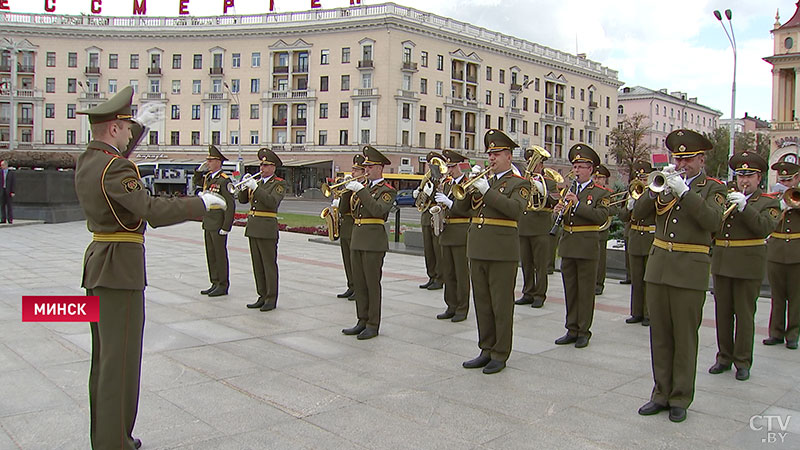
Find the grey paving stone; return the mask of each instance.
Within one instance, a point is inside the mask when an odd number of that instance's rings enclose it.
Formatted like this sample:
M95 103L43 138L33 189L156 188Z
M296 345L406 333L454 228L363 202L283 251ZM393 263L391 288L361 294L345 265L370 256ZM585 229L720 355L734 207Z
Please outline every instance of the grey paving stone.
M9 433L16 445L23 449L39 449L43 450L60 449L84 449L90 447L89 438L89 419L88 414L76 414L72 406L68 406L21 414L0 418L0 426Z
M0 372L0 418L18 414L41 411L71 405L73 401L52 382L35 369L31 368L7 372Z

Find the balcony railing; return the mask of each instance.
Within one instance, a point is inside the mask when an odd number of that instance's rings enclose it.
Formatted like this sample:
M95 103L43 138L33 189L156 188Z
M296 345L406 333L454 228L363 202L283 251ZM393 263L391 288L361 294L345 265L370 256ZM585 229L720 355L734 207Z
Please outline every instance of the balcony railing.
M287 119L285 118L276 118L278 119L273 119L272 124L273 122L273 126L286 126L287 124Z
M456 131L460 132L462 129L462 128L461 124L456 124L454 123L450 125L450 130L452 131Z
M304 99L315 96L315 90L280 90L276 91L269 91L264 93L262 98L265 100L280 100L287 99L285 100L296 99Z
M464 80L464 72L462 71L454 71L452 74L452 79L457 80Z
M142 100L164 100L165 98L165 93L161 92L145 92L143 93L142 94Z
M399 97L412 98L416 98L416 92L414 91L399 89L397 94Z
M273 69L273 73L288 73L289 71L289 67L287 66L275 66Z
M307 119L305 118L294 118L292 121L292 126L306 126L307 122Z
M154 66L147 68L147 74L150 75L161 75L162 73L161 67Z
M598 107L598 103L594 101L589 101L589 108L596 108Z
M474 125L468 125L465 127L465 131L468 133L475 133L476 128L475 127Z
M35 97L37 93L35 90L31 89L17 89L16 92L16 97L26 97L30 98Z
M35 66L31 64L28 65L18 64L18 72L21 73L34 73L35 71Z
M522 85L516 83L512 83L510 86L511 93L512 92L521 92L522 90Z
M309 70L308 65L295 65L293 68L293 73L308 73Z
M105 93L99 92L81 92L80 97L81 99L90 100L97 100L102 99L105 97Z
M85 69L85 74L100 74L100 67L92 66L86 66Z
M364 68L372 68L374 67L373 62L373 60L359 60L358 63L358 67L359 69Z
M402 66L402 70L413 71L417 71L417 63L411 62L403 62Z
M206 92L205 95L205 99L208 100L217 100L215 101L223 100L227 100L227 93L223 92Z
M9 124L10 122L10 117L0 117L0 124Z
M11 67L12 66L8 65L3 64L5 65L0 65L0 72L11 72Z
M212 67L210 68L209 69L209 74L212 75L223 75L223 68L221 67Z
M466 81L472 83L477 83L477 75L471 74L473 75L468 74L466 77Z
M17 123L20 125L32 125L33 123L33 118L31 117L19 117Z
M800 130L800 122L795 121L793 122L781 122L775 121L771 123L771 125L773 130L778 131L791 131Z
M376 88L359 88L353 90L353 96L377 96L378 94L378 89Z

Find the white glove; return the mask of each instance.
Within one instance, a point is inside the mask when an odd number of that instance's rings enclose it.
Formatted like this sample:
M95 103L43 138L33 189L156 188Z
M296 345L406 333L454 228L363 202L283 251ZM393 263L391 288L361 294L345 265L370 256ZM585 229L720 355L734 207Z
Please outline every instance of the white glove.
M227 204L224 198L220 195L215 193L207 192L203 192L198 195L202 200L205 206L206 210L210 210L214 206L219 207L213 209L220 209L224 210L227 208Z
M688 191L689 187L685 183L682 177L676 175L674 176L666 176L666 182L669 187L672 191L677 197L682 197L684 193Z
M412 196L415 200L417 198L420 192L421 191L417 188L412 191Z
M196 170L196 172L207 172L208 170L207 161L204 161Z
M739 212L743 211L746 206L746 198L744 194L740 192L732 192L727 194L727 199L729 202L737 204L738 210Z
M630 197L627 201L626 205L626 209L629 211L631 211L634 209L635 199L632 197Z
M483 170L481 166L476 164L477 165L472 166L471 171L473 175L476 175L482 172L482 170Z
M484 194L488 191L490 186L489 185L488 180L484 177L482 177L477 179L473 182L473 186L482 194Z
M432 196L433 190L433 183L429 182L427 182L423 188L423 192L429 197Z
M357 181L349 181L345 186L345 188L354 192L357 192L364 188L364 185Z
M222 236L228 235L229 231L221 229L219 231L219 235Z
M667 164L661 171L667 174L676 172L676 166L673 164Z
M258 184L256 180L252 178L249 178L244 184L245 187L251 190L256 190L258 186Z
M338 208L340 203L340 198L334 198L332 202L331 203L331 207L334 208Z
M435 194L435 201L438 203L444 204L449 209L451 209L453 205L453 200L452 200L446 195L440 192L439 192Z
M144 127L149 127L162 119L164 115L164 110L162 106L156 103L147 103L142 105L134 119L136 121Z
M780 209L783 211L787 209L787 204L786 204L784 199L781 199L780 202Z
M537 191L540 194L544 192L544 187L540 181L536 180L531 180L533 185Z

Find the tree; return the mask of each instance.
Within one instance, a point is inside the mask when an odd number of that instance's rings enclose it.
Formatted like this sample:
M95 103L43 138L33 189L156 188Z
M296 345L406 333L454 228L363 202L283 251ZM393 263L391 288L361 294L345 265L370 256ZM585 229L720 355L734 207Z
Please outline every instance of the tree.
M656 147L647 142L645 138L651 126L647 116L638 113L624 119L617 128L613 129L610 133L610 139L612 143L611 152L615 159L617 164L627 171L630 180L631 175L633 171L633 165L639 162L649 162L651 159L651 151Z
M720 127L705 136L713 143L713 149L706 154L706 173L710 176L721 179L727 179L729 155L729 127ZM736 154L745 151L756 151L768 161L769 159L770 143L767 137L751 132L737 132L735 135L734 147Z

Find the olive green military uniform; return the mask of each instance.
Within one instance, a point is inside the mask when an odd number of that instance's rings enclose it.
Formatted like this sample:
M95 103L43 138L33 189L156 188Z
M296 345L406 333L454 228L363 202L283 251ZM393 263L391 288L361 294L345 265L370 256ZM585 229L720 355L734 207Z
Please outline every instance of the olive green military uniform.
M354 224L354 220L351 205L352 191L346 190L341 196L338 210L340 217L339 228L340 246L347 282L347 291L353 291L354 287L352 271L351 252L351 240Z
M421 212L420 221L422 229L424 255L426 270L429 280L433 280L434 283L441 283L443 279L443 270L440 266L441 256L441 249L438 238L433 232L432 223L432 216L428 209Z
M553 224L553 205L558 202L552 196L548 195L543 208L537 211L531 209L527 203L525 209L519 219L519 226L518 230L520 245L520 251L523 279L522 297L516 304L524 304L531 303L539 308L545 302L548 285L547 271L552 250L551 237L549 233ZM550 178L544 177L548 193L557 192L556 182Z
M626 207L621 213L622 220L629 221L630 227L627 242L627 250L629 262L631 286L630 303L630 311L632 322L641 320L645 318L649 320L649 316L646 298L646 284L644 280L644 276L648 262L648 258L655 234L656 213L654 208L642 208L644 216L639 216L633 213L636 209L636 205L640 202L644 203L648 201L645 197L646 191L640 198L634 201L634 211L628 211Z
M452 208L445 209L445 225L439 237L439 243L441 247L441 255L440 264L444 281L444 300L447 307L445 315L453 314L458 317L464 317L468 314L469 308L470 281L469 272L469 262L467 256L467 237L470 219L472 212L469 198L458 200L452 196L452 187L464 178L454 180L450 177L443 187L443 193L453 200Z
M776 226L780 213L778 201L757 189L749 198L743 211L734 210L722 224L721 230L717 232L712 253L711 272L713 274L718 351L715 362L727 367L732 363L739 369L750 369L752 364L755 327L754 320L761 283L765 276L767 251L765 239Z
M249 240L249 245L258 300L254 305L266 310L274 309L277 305L278 293L278 277L277 248L279 237L277 215L277 211L287 189L287 183L281 178L274 175L266 179L259 180L256 190L244 190L239 193L239 202L244 203L250 203L250 208L245 233Z
M609 207L607 220L601 227L598 233L598 246L599 252L598 257L597 272L595 284L595 295L601 295L604 289L607 266L607 245L610 234L610 225L612 216L618 215L620 210L617 206ZM610 189L599 186L595 186L599 188L607 191L609 196L613 193Z
M212 208L203 215L202 227L204 231L204 239L209 277L214 288L210 293L217 289L227 293L229 286L229 261L227 247L228 234L220 235L220 230L227 232L231 231L233 224L235 209L235 200L228 187L232 180L221 170L215 173L195 173L195 185L203 185L203 191L217 193L225 199L227 206L225 210Z
M135 448L132 433L137 415L144 321L144 292L146 281L144 234L147 222L152 228L177 223L203 214L204 206L200 198L152 198L143 186L136 165L122 156L130 154L146 130L137 123L132 123L132 140L126 149L117 149L104 142L92 140L77 161L75 180L76 193L87 220L87 228L94 236L85 253L82 286L90 296L98 296L100 301L99 321L90 325L92 340L92 355L89 381L91 445L96 449L111 448L129 450ZM128 86L108 101L80 114L88 114L91 124L129 117L133 90ZM106 119L108 112L124 111Z

